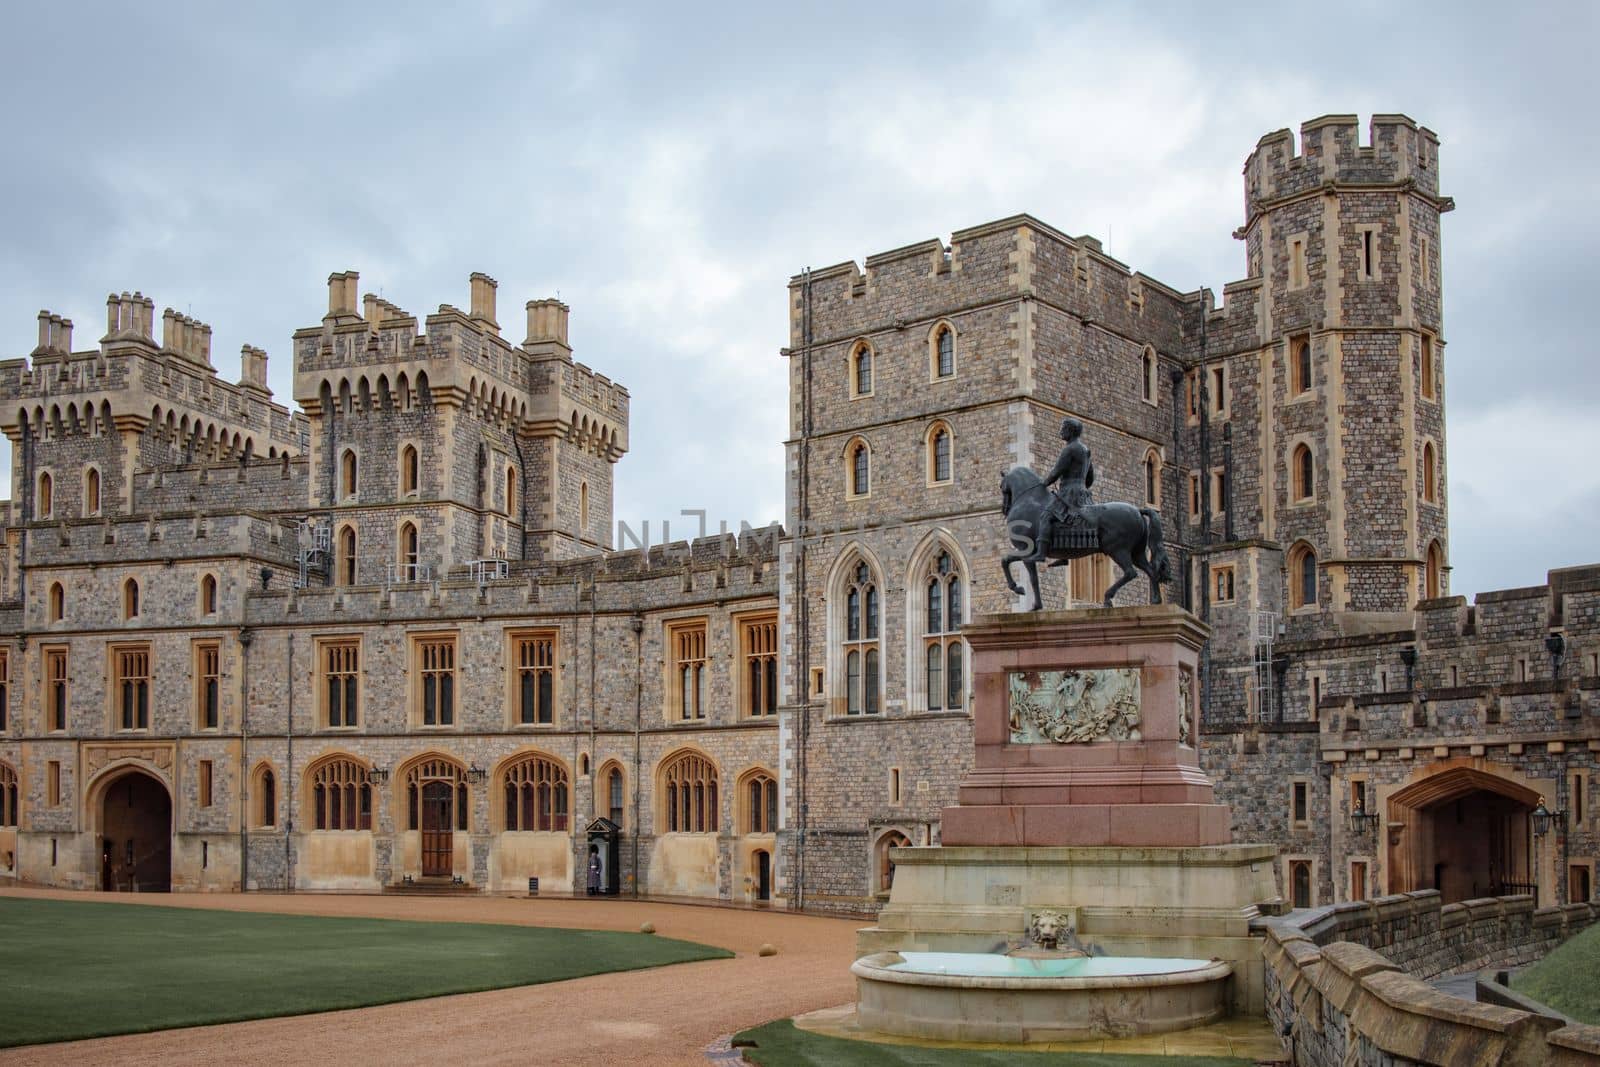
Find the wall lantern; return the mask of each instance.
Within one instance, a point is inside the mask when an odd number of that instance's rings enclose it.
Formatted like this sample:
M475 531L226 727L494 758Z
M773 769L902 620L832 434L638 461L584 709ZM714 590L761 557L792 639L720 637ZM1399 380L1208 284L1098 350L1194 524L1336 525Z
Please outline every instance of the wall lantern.
M1542 836L1548 832L1553 825L1564 825L1566 814L1562 809L1554 812L1548 810L1542 798L1529 816L1535 836Z
M1358 797L1354 803L1352 810L1349 816L1349 827L1352 834L1357 835L1364 835L1375 830L1380 821L1380 816L1375 813L1369 813L1365 811L1363 801Z

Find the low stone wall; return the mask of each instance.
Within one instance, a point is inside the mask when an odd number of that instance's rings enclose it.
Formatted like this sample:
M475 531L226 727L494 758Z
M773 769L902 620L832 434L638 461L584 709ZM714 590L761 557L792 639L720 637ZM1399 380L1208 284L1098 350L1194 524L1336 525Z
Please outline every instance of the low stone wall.
M1425 981L1440 976L1532 961L1600 918L1600 909L1589 903L1535 910L1531 896L1492 898L1442 906L1437 891L1425 891L1333 906L1296 918L1263 922L1267 1013L1289 1047L1295 1064L1319 1067L1404 1067L1411 1064L1552 1065L1600 1064L1600 1027L1563 1023L1559 1019L1506 1007L1465 1001L1434 989Z

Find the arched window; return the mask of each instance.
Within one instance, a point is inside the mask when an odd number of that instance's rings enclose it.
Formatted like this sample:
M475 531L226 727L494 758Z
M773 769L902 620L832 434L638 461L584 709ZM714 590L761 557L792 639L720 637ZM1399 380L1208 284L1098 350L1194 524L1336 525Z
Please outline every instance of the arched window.
M886 893L891 890L894 878L895 866L890 854L890 849L910 847L912 843L906 835L898 831L890 830L879 838L875 850L877 891Z
M1300 338L1291 342L1291 392L1296 395L1308 392L1312 387L1312 354L1309 338Z
M958 636L964 613L964 592L961 578L948 551L940 551L921 582L926 600L923 644L927 705L929 710L962 709L965 705L964 641Z
M1141 358L1141 385L1142 399L1147 402L1153 404L1157 403L1157 359L1154 349L1148 345L1144 348Z
M336 564L336 585L355 585L357 576L357 538L355 528L347 525L340 529L338 544L338 558Z
M0 827L16 828L18 824L18 808L19 794L17 773L13 767L5 763L0 763Z
M1147 452L1143 466L1146 504L1152 507L1159 507L1161 476L1161 462L1159 454L1154 448Z
M683 752L669 759L661 772L662 792L661 801L662 831L672 833L716 832L718 823L718 774L715 766L709 759L694 752Z
M418 568L419 556L419 537L417 525L408 521L401 524L398 542L399 557L398 561L402 574L402 580L410 582L419 580Z
M217 597L218 587L217 580L212 574L206 574L201 578L199 601L200 612L205 615L211 615L217 613Z
M880 710L879 680L880 672L879 636L880 620L880 595L875 578L865 562L859 562L851 574L844 602L845 611L843 648L846 686L846 710L849 715L878 714Z
M1426 554L1425 577L1425 595L1427 599L1435 599L1444 595L1442 582L1443 576L1443 559L1439 542L1435 541L1430 544Z
M870 491L870 449L864 440L857 439L847 450L848 466L847 478L849 487L847 497L865 497Z
M37 516L41 519L51 518L53 513L53 480L50 472L41 472L38 479L37 509Z
M624 773L619 765L611 763L601 769L600 780L604 785L605 805L603 809L609 819L620 827L625 825L626 806L625 802Z
M590 508L589 501L589 489L587 481L580 483L579 504L579 523L580 533L588 529Z
M276 826L277 805L275 776L270 766L263 764L256 770L254 791L255 803L254 807L255 823L258 827L271 828Z
M952 481L952 435L948 425L938 421L930 430L927 442L928 464L928 478L931 483L946 484Z
M372 789L368 769L349 757L330 757L313 767L308 777L311 784L311 805L313 813L313 829L320 831L351 830L370 830L372 826Z
M746 776L741 786L742 832L746 834L775 833L778 827L778 793L775 778L765 771L757 771Z
M123 619L133 619L138 617L140 613L140 588L136 579L130 578L123 583L122 592Z
M64 616L64 586L59 582L53 582L49 588L48 621L52 623L61 621Z
M470 829L470 800L463 770L455 761L439 757L430 757L415 762L407 769L404 779L407 803L407 830L443 830L451 828L464 832ZM436 800L444 806L442 825L423 826L423 803L433 804Z
M347 449L341 454L340 469L340 498L346 500L355 498L358 488L358 462L356 454L353 450Z
M1309 546L1301 544L1292 551L1289 558L1289 595L1290 607L1294 610L1315 606L1318 601L1318 577L1317 560L1314 552Z
M870 395L873 390L873 353L869 344L863 340L853 348L850 360L852 395L858 397Z
M1423 476L1423 492L1424 500L1430 503L1437 503L1437 467L1434 447L1431 441L1424 443L1422 454Z
M1293 453L1292 464L1293 492L1295 501L1304 501L1312 499L1315 490L1314 471L1314 461L1311 451L1305 444L1296 447Z
M415 495L419 489L419 458L417 449L408 443L402 450L400 467L401 471L401 489L402 495Z
M560 763L545 755L531 754L517 758L503 770L504 829L508 831L530 831L563 832L568 831L570 788L566 768Z
M89 516L96 516L100 514L101 508L101 479L100 472L95 467L90 467L85 471L84 490L84 515Z
M955 371L954 331L947 323L941 323L935 327L932 340L932 368L934 377L940 379L952 377Z
M515 522L520 522L518 510L518 481L516 469L509 465L506 469L506 510L509 517Z

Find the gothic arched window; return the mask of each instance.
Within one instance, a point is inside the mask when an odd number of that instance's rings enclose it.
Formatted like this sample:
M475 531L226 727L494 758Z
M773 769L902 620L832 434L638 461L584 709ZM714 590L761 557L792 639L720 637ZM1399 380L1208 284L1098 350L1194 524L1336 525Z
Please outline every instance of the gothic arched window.
M873 353L869 344L863 340L853 348L850 360L852 395L858 397L870 395L873 391Z
M965 705L964 641L958 636L964 613L964 586L948 551L940 551L923 580L926 607L923 644L927 705L929 710L962 709Z
M503 787L505 806L505 829L509 831L567 831L570 799L566 767L546 756L535 754L520 758L503 771Z
M880 663L879 640L881 608L879 590L873 575L865 562L859 562L852 574L845 599L844 654L846 685L846 710L849 715L878 714L880 710Z
M671 758L662 768L661 822L663 831L670 833L689 833L716 832L718 823L718 774L715 765L707 758L695 752L688 751Z
M1318 598L1318 582L1317 559L1315 553L1309 546L1302 544L1291 552L1289 562L1289 588L1291 609L1299 609L1316 605Z
M952 433L946 424L940 422L933 425L928 437L928 478L930 482L938 484L949 483L953 478L952 463Z

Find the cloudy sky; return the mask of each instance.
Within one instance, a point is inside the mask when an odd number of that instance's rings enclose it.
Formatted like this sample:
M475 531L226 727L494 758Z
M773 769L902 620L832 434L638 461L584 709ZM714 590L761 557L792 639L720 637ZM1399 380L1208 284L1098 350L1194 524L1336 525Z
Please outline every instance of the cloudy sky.
M446 302L465 307L470 271L497 277L503 332L520 341L522 302L555 293L571 305L576 356L631 389L633 451L619 465L617 516L635 526L701 507L733 524L781 518L787 277L1026 210L1070 233L1097 233L1116 257L1182 290L1242 276L1240 168L1260 134L1330 112L1404 112L1440 133L1442 189L1460 205L1443 223L1454 593L1543 582L1546 568L1600 560L1600 429L1589 413L1600 378L1592 332L1580 328L1596 250L1595 5L1345 3L1300 16L1279 5L920 4L552 5L20 5L8 11L0 115L0 353L30 351L40 307L72 317L79 349L103 332L105 293L136 288L214 326L214 362L235 381L241 344L266 347L277 396L291 398L288 335L324 313L328 272L359 269L361 286L421 315Z

